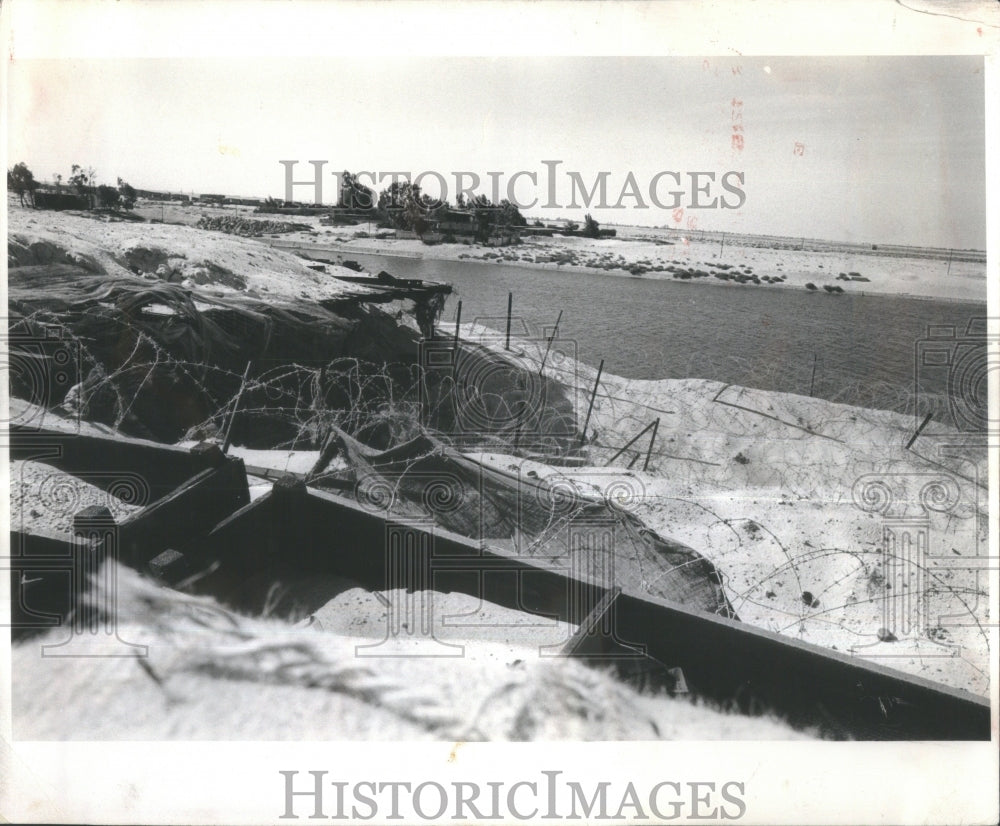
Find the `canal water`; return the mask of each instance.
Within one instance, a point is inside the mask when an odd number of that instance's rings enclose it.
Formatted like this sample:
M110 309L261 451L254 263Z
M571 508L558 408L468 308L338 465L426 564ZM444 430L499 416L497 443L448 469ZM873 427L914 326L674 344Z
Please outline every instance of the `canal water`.
M764 389L806 394L851 404L911 412L918 379L920 408L931 397L941 407L949 390L948 380L961 370L961 381L974 383L986 356L984 340L966 334L986 316L986 305L882 296L840 295L762 286L727 287L684 282L553 271L479 262L449 261L343 253L374 273L384 269L398 277L445 281L456 288L442 315L445 322L454 320L458 299L463 301L462 322L479 320L501 331L505 325L508 293L513 293L514 331L524 322L535 335L544 335L563 311L558 337L572 341L580 359L594 366L603 358L606 371L639 379L704 378ZM929 348L952 352L952 364L930 363L920 355ZM985 399L985 378L979 391Z

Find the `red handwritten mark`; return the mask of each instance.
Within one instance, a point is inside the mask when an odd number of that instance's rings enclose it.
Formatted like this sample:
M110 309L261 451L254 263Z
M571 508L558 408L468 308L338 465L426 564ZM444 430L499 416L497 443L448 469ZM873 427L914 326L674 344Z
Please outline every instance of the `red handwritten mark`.
M689 216L687 220L687 228L694 231L697 227L697 220L696 216Z
M804 154L805 145L800 142L795 142L794 145L793 154L797 156L803 156Z
M677 223L681 223L683 219L684 209L682 208L677 208L672 212L672 216L673 220Z
M702 64L703 70L704 71L709 71L710 67L710 62L708 59L704 59Z
M980 37L983 35L983 31L982 27L977 27L977 33Z
M734 97L731 102L732 112L732 128L731 145L733 150L738 151L742 151L744 147L743 124L743 101Z
M735 75L742 75L741 66L742 65L738 65L734 67L732 67L732 74Z

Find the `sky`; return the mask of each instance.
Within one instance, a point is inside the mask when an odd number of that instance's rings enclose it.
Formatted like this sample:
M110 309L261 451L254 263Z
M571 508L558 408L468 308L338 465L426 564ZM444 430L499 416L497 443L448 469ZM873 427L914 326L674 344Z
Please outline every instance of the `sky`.
M700 229L824 238L843 241L985 249L985 129L983 61L981 57L732 57L307 58L297 59L14 59L9 66L8 162L26 161L40 181L68 175L72 163L95 167L102 183L124 178L138 188L285 197L285 171L279 160L296 160L295 180L313 178L309 160L325 160L324 201L335 198L335 171L440 172L454 200L455 172L478 173L481 191L493 198L488 172L497 173L502 198L515 172L535 173L537 184L523 174L513 191L529 216L547 219L593 214L602 223L684 226L693 220ZM615 204L632 173L640 196L628 195L617 209L586 208L568 173L575 172L588 190L606 171L607 205ZM725 172L742 173L743 203L720 187ZM649 195L650 184L659 172L675 172L681 180L659 177L657 206ZM692 196L691 172L713 172L696 180L709 191ZM296 199L312 200L312 187L295 187ZM718 196L715 208L692 209L692 199L709 203ZM425 191L438 194L434 177L424 177ZM548 194L549 168L554 168L555 199Z

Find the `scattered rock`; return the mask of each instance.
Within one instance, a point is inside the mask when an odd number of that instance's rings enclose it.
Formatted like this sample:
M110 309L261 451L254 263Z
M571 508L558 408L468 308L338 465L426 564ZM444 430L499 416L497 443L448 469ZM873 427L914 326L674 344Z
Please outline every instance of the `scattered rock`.
M219 231L244 237L251 237L266 234L276 234L301 231L310 229L310 225L283 221L276 221L245 218L234 216L225 216L209 217L205 216L198 221L197 226L202 229Z
M817 608L820 604L818 599L815 598L813 594L809 591L804 591L801 596L803 603L807 606L811 608Z

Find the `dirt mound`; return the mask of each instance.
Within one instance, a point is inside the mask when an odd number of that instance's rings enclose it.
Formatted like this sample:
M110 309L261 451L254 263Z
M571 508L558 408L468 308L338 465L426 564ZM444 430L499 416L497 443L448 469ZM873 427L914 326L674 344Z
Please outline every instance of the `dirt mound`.
M158 268L166 264L171 257L179 257L175 255L171 256L164 248L150 248L143 246L137 246L125 251L124 262L128 268L137 274L144 273L155 273Z
M103 273L105 270L95 257L77 252L73 252L53 242L42 239L33 239L28 236L14 234L8 237L8 268L54 264L65 264L78 267L92 273Z
M251 292L270 302L309 299L317 302L373 293L366 286L339 281L338 274L352 274L345 269L331 266L326 273L316 273L296 256L243 238L179 225L108 221L97 216L45 211L15 210L9 214L8 259L11 267L42 265L58 263L78 266L90 272L118 276L144 275L175 283L212 287L215 292Z

